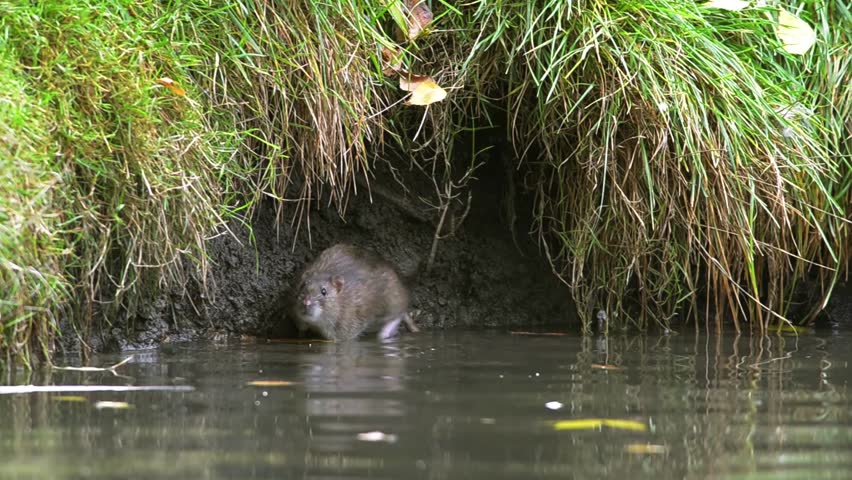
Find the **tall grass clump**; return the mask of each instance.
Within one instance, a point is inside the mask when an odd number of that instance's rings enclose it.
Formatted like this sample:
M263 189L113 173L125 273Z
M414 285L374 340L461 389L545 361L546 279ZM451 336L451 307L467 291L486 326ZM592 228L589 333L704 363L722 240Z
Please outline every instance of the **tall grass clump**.
M843 208L836 200L841 161L825 143L826 117L815 114L804 120L787 112L829 100L808 89L803 59L783 53L774 33L778 5L732 12L703 8L690 2L552 2L525 10L517 17L519 38L512 42L518 83L536 85L533 107L519 106L523 120L518 128L540 144L546 153L538 184L538 227L546 248L588 319L598 308L615 315L629 313L641 325L651 318L666 325L674 315L695 311L697 294L705 295L704 311L731 317L762 330L781 321L801 282L810 276L831 285L839 265ZM837 46L821 42L812 56ZM805 20L829 22L830 18L809 18ZM626 302L635 297L633 309Z
M380 2L350 1L334 2L276 2L239 0L220 6L198 1L171 3L161 22L170 39L200 60L194 71L194 80L205 92L214 110L212 118L219 125L245 132L236 160L245 167L241 176L233 176L235 188L250 195L245 205L251 207L261 196L276 199L282 208L290 203L303 206L323 196L343 211L349 194L354 190L356 175L369 169L368 145L380 145L383 139L382 112L387 103L382 85L381 47L389 42L376 19L384 15L385 8ZM303 210L292 209L298 217Z
M205 238L222 222L218 173L227 158L227 144L207 129L202 108L185 74L193 59L179 54L153 20L161 13L156 5L125 1L89 1L65 2L0 2L0 35L4 36L0 55L10 62L21 94L14 101L37 107L39 115L22 118L20 112L0 110L0 123L10 126L9 138L17 138L20 145L10 152L19 172L9 175L9 185L23 197L34 199L17 213L26 216L32 209L34 222L52 218L52 227L31 226L39 244L24 229L19 240L11 240L19 250L4 252L4 262L23 268L16 278L7 276L3 282L17 282L21 295L10 296L4 287L4 299L12 316L2 318L4 330L20 329L38 337L50 308L61 298L81 331L87 331L93 319L104 325L120 314L132 314L139 300L148 298L162 286L179 286L187 281L184 263L188 258L199 263L203 272ZM29 172L19 154L34 150L30 157L50 159L28 162L43 169ZM21 343L4 333L4 342L13 354L21 352ZM46 286L61 278L69 279L71 290ZM49 246L54 235L60 235L63 250ZM188 91L162 86L171 78ZM51 192L61 192L64 202L50 201ZM45 263L45 277L35 273ZM30 185L27 174L39 180ZM45 304L38 295L54 301Z
M53 207L63 203L61 171L56 170L43 108L27 91L21 73L4 48L7 39L0 37L0 116L0 289L4 293L0 299L0 350L8 361L13 352L47 351L56 332L55 315L67 290L67 283L61 267L65 244L61 234L63 218ZM30 359L24 355L23 360L29 364Z
M773 3L732 12L689 3L645 1L618 2L553 0L546 2L475 2L459 6L435 3L434 31L410 44L410 69L430 75L452 92L448 99L425 110L399 109L389 111L384 126L419 162L444 167L423 170L442 177L437 194L448 198L476 173L478 149L474 148L459 166L452 151L455 136L480 128L503 124L518 156L518 170L536 195L535 231L554 270L571 288L588 327L602 310L612 326L647 325L649 320L668 326L675 317L731 318L739 330L745 321L759 332L784 321L798 300L814 308L798 310L794 320L805 319L824 305L839 272L846 238L844 212L848 203L848 96L848 9L840 2ZM818 31L819 42L804 57L785 53L775 33L780 7L796 13Z

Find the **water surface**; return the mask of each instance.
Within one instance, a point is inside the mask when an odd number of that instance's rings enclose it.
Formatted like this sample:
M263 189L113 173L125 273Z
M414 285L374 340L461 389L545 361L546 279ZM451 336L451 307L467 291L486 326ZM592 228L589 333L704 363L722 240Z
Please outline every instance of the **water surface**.
M5 383L53 385L133 385L193 387L191 391L0 394L0 479L37 478L205 478L389 479L672 478L852 478L852 403L850 399L852 336L835 332L768 338L722 337L689 331L674 335L625 337L534 336L487 332L415 334L385 345L371 339L341 344L250 343L226 346L191 344L140 352L117 373L51 371L7 379ZM93 357L89 365L110 366L128 353ZM280 382L266 387L251 384L258 381Z

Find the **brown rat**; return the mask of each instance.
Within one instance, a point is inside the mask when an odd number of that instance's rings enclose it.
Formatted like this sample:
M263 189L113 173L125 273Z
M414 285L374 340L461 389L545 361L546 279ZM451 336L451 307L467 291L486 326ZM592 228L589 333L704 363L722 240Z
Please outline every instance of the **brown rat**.
M337 244L321 252L300 276L292 309L300 334L309 329L330 340L347 340L356 338L365 331L380 327L379 338L383 340L392 337L396 332L400 322L404 321L411 331L417 331L408 313L410 294L399 274L392 264L371 251L348 244Z

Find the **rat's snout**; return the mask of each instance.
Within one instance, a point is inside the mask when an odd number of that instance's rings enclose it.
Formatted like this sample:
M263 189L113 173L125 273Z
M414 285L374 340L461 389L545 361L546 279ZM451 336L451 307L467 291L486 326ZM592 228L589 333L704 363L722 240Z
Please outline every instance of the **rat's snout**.
M312 306L314 302L313 300L308 297L307 297L303 299L303 304L306 308Z

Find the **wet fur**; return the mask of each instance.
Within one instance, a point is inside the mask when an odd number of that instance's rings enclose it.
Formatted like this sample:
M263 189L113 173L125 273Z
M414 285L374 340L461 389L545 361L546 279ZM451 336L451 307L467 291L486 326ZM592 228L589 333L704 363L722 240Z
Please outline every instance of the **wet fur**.
M380 335L387 337L395 333L399 322L403 320L413 329L413 324L408 316L409 292L393 265L371 251L346 244L337 244L323 251L301 274L293 307L294 316L301 332L310 329L330 340L351 340L368 330L381 329ZM306 310L305 303L306 296L317 303L318 314L312 318ZM326 296L320 293L321 288L326 288Z

